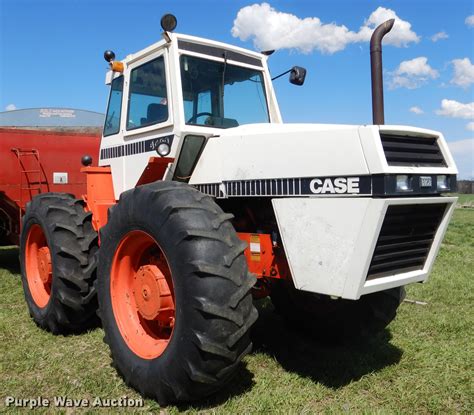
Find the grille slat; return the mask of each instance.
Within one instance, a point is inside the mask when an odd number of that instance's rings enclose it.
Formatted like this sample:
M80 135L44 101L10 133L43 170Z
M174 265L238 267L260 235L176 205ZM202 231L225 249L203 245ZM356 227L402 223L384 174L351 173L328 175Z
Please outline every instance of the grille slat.
M416 153L412 151L410 153L398 151L399 152L389 151L385 151L385 154L388 159L395 161L411 161L415 156L419 160L425 162L432 162L436 163L440 161L445 161L441 154L433 153L422 153L420 152Z
M385 244L379 243L375 251L376 254L381 252L393 250L398 250L406 248L427 245L429 246L431 243L431 239L423 239L419 240L411 241L406 242L392 243L384 245Z
M391 261L387 261L383 263L377 264L372 265L371 268L372 272L376 272L379 274L382 272L393 273L393 274L401 272L392 272L401 269L404 273L406 267L410 267L412 269L422 269L422 265L421 267L419 262L424 261L425 256L417 256L419 257L400 259Z
M429 249L429 247L425 247L423 248L411 249L402 251L396 250L391 252L380 254L375 254L372 261L373 264L381 262L385 262L385 260L393 258L402 257L406 257L407 255L424 256L427 252Z
M445 161L438 144L437 137L412 137L399 135L385 134L381 133L381 140L387 162L391 166L414 166L446 167Z
M369 268L367 280L406 272L423 268L437 230L440 224L446 209L447 204L427 204L425 205L393 205L388 207Z
M403 242L407 241L411 241L416 238L412 237L414 236L400 235L380 235L379 238L378 243L388 242L386 241L392 242L396 240ZM417 237L424 238L429 238L429 240L431 240L433 236L433 232L424 232L426 233L421 233L417 235Z
M408 143L412 151L417 152L435 153L439 151L430 144L416 143ZM405 150L407 146L407 142L393 142L385 140L384 143L384 149L392 151Z

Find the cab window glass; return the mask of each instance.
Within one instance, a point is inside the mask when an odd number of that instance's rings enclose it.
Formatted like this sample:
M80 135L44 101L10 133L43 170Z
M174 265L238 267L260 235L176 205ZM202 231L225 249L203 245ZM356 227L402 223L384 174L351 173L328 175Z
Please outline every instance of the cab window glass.
M131 71L128 113L127 122L127 130L129 130L163 122L168 119L168 108L166 84L164 58L160 57L136 68Z
M116 78L112 81L106 118L105 119L104 131L103 135L106 136L116 134L120 131L120 124L121 112L124 78L121 76Z
M256 123L269 123L269 116L263 76L262 71L230 64L226 61L218 62L186 55L182 55L180 60L182 91L186 124L193 125L210 126L220 128L230 128L245 124Z

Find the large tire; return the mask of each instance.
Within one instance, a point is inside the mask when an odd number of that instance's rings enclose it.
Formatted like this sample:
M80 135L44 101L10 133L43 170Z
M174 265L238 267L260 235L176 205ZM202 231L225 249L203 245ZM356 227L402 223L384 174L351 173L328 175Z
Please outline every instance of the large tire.
M84 211L84 202L64 193L46 193L33 198L28 205L24 216L20 244L20 260L23 288L30 315L39 326L56 334L64 334L81 332L97 325L99 320L96 315L97 299L94 284L96 273L97 234L92 226L91 219L92 215Z
M359 339L367 339L382 331L395 317L398 308L405 296L405 291L403 287L394 288L362 296L359 300L332 299L327 296L296 290L291 282L279 281L272 286L271 298L277 312L284 317L291 326L323 342L336 343L343 343Z
M99 312L105 333L105 341L109 345L114 365L127 383L144 395L155 399L162 405L178 402L200 399L220 389L236 372L239 362L251 349L249 330L257 318L257 312L253 305L250 291L256 280L248 271L243 253L246 246L237 236L229 220L232 216L224 213L214 201L186 184L174 182L155 182L123 193L117 205L110 209L108 223L101 231L101 242L98 281Z

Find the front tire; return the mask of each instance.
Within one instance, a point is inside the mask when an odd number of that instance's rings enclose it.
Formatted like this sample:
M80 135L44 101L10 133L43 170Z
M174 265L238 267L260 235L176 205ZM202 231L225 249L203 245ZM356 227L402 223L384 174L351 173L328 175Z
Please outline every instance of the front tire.
M30 315L39 326L56 334L78 333L97 325L98 321L96 314L97 300L94 284L96 273L97 234L91 224L92 214L84 211L84 202L64 193L46 193L33 198L27 207L23 222L20 244L20 259L23 288Z
M135 188L122 194L119 203L110 209L108 222L101 232L101 241L98 284L99 309L106 340L110 348L114 364L127 383L144 395L154 398L162 405L174 402L200 399L218 390L235 374L239 361L252 349L248 331L258 316L249 291L256 281L248 271L243 252L246 246L237 236L229 220L231 216L222 212L212 199L185 184L174 182L159 182Z

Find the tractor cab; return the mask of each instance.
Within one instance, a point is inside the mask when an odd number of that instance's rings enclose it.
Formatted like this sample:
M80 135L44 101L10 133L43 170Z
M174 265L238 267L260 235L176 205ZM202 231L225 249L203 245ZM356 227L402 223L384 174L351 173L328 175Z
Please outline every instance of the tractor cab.
M197 158L209 137L219 135L225 130L249 124L281 124L282 120L273 89L267 65L268 55L209 40L165 31L162 40L120 61L116 61L114 52L108 51L103 55L110 65L110 70L106 76L106 84L111 85L99 162L99 166L111 166L116 198L123 191L136 185L151 157L166 158L167 177L187 181ZM301 85L305 78L292 67L289 81Z

